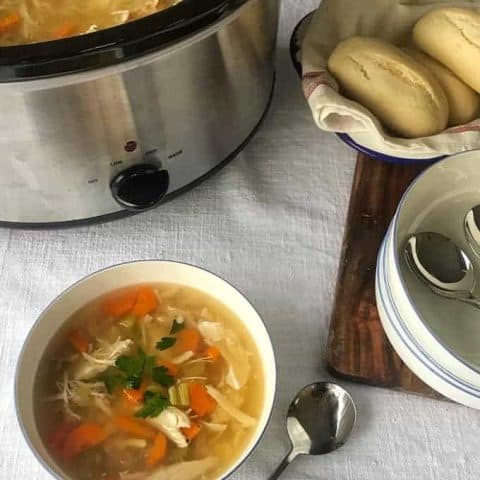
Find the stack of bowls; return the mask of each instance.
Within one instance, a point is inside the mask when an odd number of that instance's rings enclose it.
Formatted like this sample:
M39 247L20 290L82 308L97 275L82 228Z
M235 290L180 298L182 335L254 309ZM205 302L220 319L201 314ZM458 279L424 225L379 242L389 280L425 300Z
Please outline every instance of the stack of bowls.
M402 199L379 252L376 275L376 295L379 314L385 331L394 348L407 366L428 385L448 398L468 406L480 409L480 308L442 296L435 292L412 271L406 260L405 249L408 239L423 232L436 232L452 240L470 259L477 282L480 286L480 257L466 232L465 219L473 207L480 205L480 151L472 151L450 157L437 163L416 179ZM472 295L479 297L479 289L475 288Z

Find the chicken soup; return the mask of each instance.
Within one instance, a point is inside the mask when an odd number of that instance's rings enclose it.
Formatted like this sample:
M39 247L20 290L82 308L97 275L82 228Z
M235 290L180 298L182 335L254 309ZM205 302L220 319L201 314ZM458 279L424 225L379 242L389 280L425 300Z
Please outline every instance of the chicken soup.
M59 39L91 32L111 27L144 17L166 9L177 3L181 0L86 0L82 1L62 0L0 0L0 46L22 44Z
M52 456L72 478L80 480L189 480L218 478L234 464L250 442L262 410L264 398L262 365L254 342L240 320L222 304L201 292L182 286L167 284L137 286L115 291L88 304L73 315L49 345L41 361L35 384L35 412L38 429Z

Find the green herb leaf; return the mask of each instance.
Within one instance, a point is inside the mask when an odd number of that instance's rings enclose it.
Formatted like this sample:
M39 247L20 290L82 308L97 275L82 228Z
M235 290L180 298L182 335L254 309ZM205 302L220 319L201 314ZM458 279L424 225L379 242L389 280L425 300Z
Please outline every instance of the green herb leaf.
M146 356L144 351L138 346L137 355L135 356L120 356L116 361L115 366L125 374L125 387L131 389L139 389L141 385L147 359L148 358L149 367L152 363L152 360Z
M168 374L168 370L167 368L163 366L158 366L160 367L154 367L152 371L152 379L156 382L165 387L169 387L173 385L175 381L174 377Z
M143 407L136 412L134 416L143 418L152 417L156 417L164 410L168 407L169 403L168 399L160 393L153 392L147 391L144 396L144 403Z
M140 376L143 372L145 360L145 353L139 347L137 356L120 356L116 361L115 365L128 376Z
M170 335L177 333L185 328L185 322L178 322L177 319L174 319L170 332Z
M125 388L130 389L136 389L136 390L140 389L142 382L142 376L139 376L135 375L133 376L128 376L125 381Z
M120 374L115 374L109 373L111 374L106 374L104 377L104 381L106 389L109 394L112 394L117 388L125 386L126 378L124 375Z
M174 337L163 337L160 341L156 343L156 348L159 350L165 350L172 347L176 343L177 339Z

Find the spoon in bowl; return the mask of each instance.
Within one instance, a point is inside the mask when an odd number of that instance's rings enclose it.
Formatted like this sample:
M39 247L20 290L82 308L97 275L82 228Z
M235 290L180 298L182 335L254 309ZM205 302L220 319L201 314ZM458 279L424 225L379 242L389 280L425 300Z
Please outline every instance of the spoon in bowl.
M292 447L289 453L268 480L276 480L289 464L299 455L320 455L334 451L343 445L353 429L356 419L356 407L350 395L340 386L330 383L314 383L301 390L290 405L287 416L287 428Z
M467 214L465 218L464 224L465 234L470 245L475 252L480 256L480 206L476 206L470 210Z
M480 308L480 300L474 297L473 293L475 286L474 268L467 254L450 239L438 233L424 232L413 235L407 242L405 249L405 257L408 265L418 278L428 285L432 291L441 296L463 302Z

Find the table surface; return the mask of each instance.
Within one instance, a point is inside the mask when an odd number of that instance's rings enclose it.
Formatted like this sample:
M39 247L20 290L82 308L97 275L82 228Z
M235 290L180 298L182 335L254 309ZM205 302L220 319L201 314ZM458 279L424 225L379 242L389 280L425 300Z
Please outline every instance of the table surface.
M317 130L301 93L299 82L290 64L288 46L290 32L301 17L318 5L318 0L284 0L279 38L277 88L272 108L261 130L240 156L219 173L188 193L154 211L116 222L70 230L38 231L0 230L0 301L3 326L0 344L0 480L49 479L29 451L19 430L14 412L13 377L17 357L24 339L36 317L52 298L79 278L102 267L124 261L148 258L173 259L197 264L217 273L240 288L259 310L270 330L278 361L278 395L272 419L263 440L250 459L234 476L234 480L266 478L290 447L283 418L291 398L304 384L328 378L323 361L343 232L355 159L355 154L331 135ZM477 451L480 413L460 406L359 385L347 384L358 406L358 425L347 445L338 451L322 458L299 458L285 473L284 479L433 479L464 480L478 478L480 459Z

